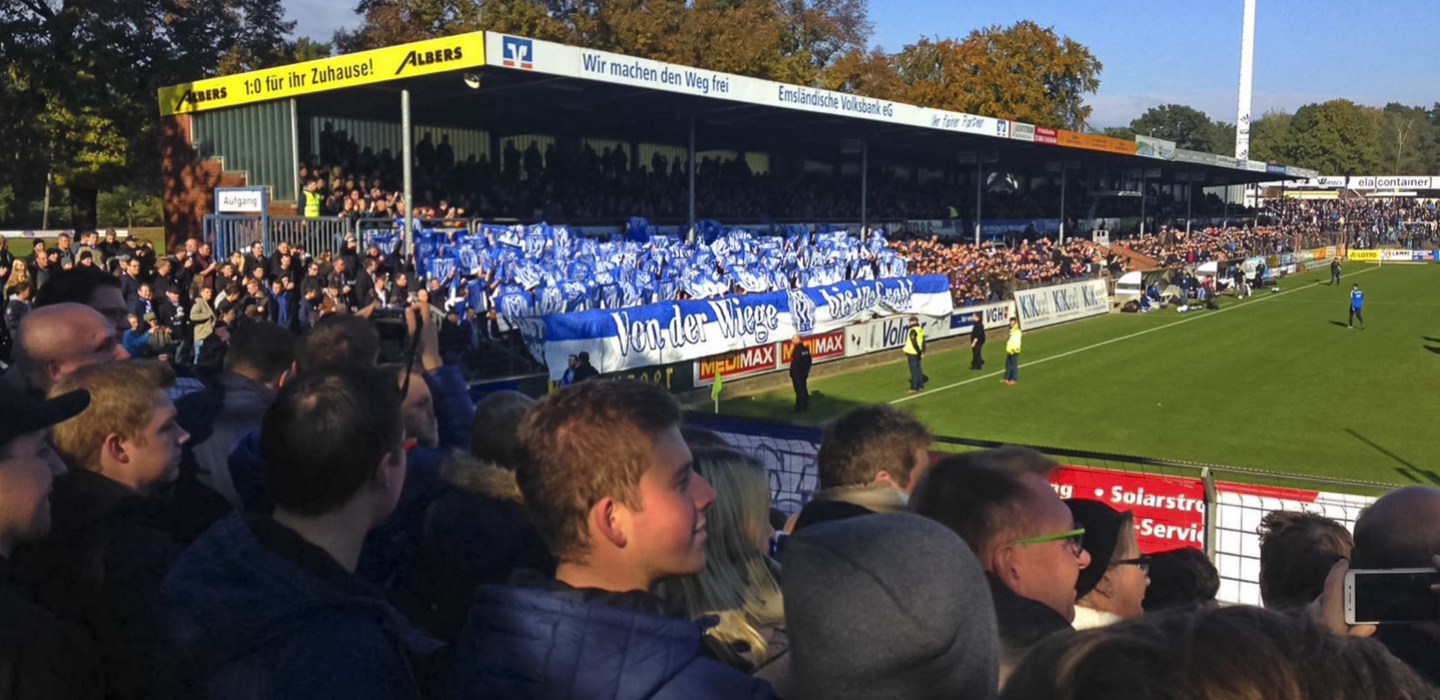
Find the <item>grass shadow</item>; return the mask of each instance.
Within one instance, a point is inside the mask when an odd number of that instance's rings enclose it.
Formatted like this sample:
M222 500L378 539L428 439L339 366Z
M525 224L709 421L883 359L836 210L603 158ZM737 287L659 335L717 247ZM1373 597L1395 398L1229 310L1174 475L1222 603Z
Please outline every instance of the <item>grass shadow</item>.
M1440 338L1430 337L1426 336L1422 336L1422 340L1435 343L1440 343Z
M1349 327L1345 322L1336 321L1332 321L1329 322L1333 325L1341 327Z
M1425 345L1424 349L1434 354L1440 354L1440 347L1429 345Z

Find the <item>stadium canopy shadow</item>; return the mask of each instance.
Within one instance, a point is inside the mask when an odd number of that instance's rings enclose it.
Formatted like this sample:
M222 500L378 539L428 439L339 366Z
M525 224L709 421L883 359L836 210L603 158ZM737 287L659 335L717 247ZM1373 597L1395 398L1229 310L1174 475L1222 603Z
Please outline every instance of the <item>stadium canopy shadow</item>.
M1405 466L1395 468L1396 472L1402 477L1416 484L1427 484L1440 485L1440 475L1433 471L1419 467L1363 436L1354 430L1347 428L1345 432L1384 455Z

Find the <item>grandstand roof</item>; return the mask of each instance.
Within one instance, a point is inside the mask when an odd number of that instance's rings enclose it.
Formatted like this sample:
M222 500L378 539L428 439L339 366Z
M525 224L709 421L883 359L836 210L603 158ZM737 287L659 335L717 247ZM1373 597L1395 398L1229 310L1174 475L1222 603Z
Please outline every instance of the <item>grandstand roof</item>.
M896 158L915 165L936 167L981 161L1018 172L1056 171L1063 160L1071 169L1146 170L1151 180L1184 182L1192 176L1206 185L1241 184L1317 176L1310 171L1175 149L1173 143L1141 137L1136 142L1044 128L1000 119L945 111L709 71L491 32L476 32L164 88L160 92L162 115L205 111L293 97L301 113L399 122L399 90L410 89L412 112L424 124L484 129L498 135L547 134L681 144L688 142L689 116L695 114L697 149L777 150L837 153L842 140L865 137L872 158Z

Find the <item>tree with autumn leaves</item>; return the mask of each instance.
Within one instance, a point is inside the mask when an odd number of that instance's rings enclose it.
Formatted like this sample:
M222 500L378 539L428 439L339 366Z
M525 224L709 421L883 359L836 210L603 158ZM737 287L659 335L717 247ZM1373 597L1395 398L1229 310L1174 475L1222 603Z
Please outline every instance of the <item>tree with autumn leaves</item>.
M1042 126L1083 130L1091 110L1083 100L1098 89L1101 64L1087 47L1031 21L977 29L963 39L923 38L893 54L867 46L872 30L864 0L361 0L356 10L365 20L358 30L336 34L338 48L351 51L484 29L555 41L672 63L1031 123Z

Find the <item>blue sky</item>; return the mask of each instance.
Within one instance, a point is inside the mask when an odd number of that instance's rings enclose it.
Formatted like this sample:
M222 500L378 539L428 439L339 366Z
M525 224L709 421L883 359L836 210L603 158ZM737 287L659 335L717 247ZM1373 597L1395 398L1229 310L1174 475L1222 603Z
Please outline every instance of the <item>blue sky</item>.
M1235 122L1243 0L1107 0L1098 3L1073 0L1009 0L1005 2L975 2L964 0L869 0L870 16L876 28L871 42L893 52L922 36L964 36L974 28L1029 19L1085 44L1104 64L1099 92L1089 98L1094 126L1124 125L1150 107L1168 102L1191 105L1220 120ZM1253 110L1257 116L1270 109L1292 110L1304 104L1341 97L1380 107L1391 100L1428 107L1440 101L1440 0L1258 0ZM288 17L298 20L297 35L328 38L336 28L357 26L353 0L287 0Z

